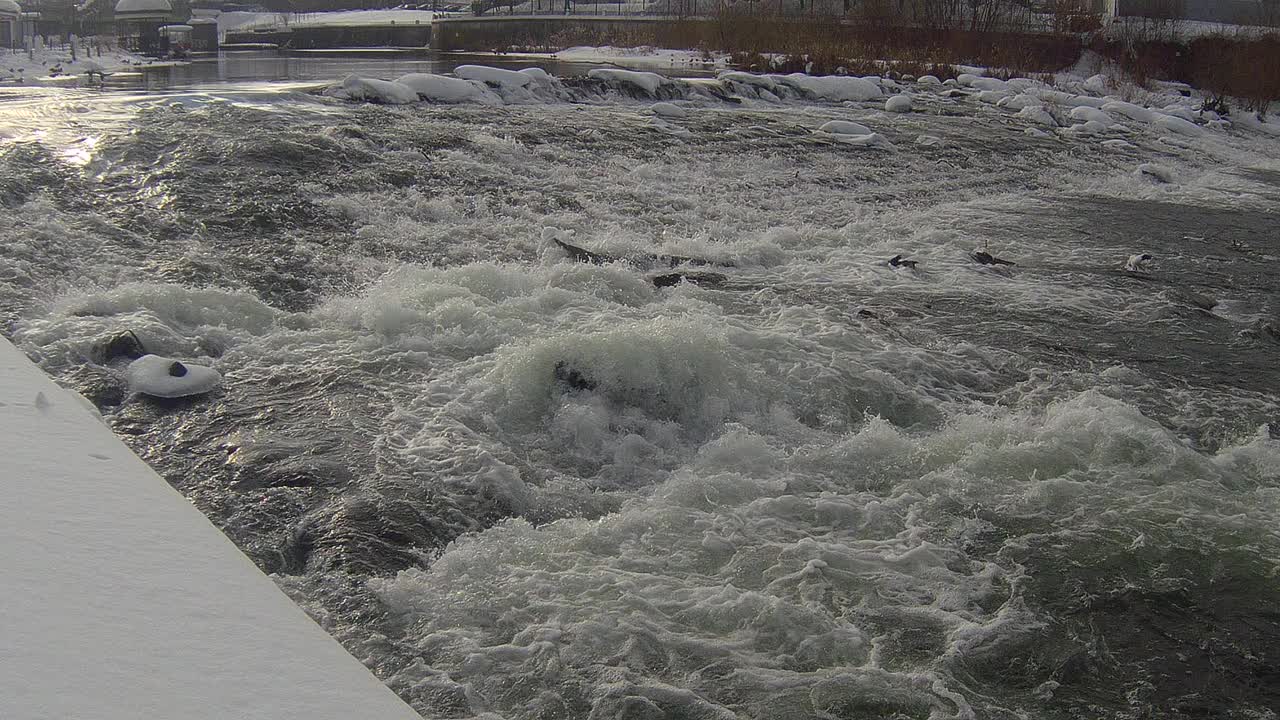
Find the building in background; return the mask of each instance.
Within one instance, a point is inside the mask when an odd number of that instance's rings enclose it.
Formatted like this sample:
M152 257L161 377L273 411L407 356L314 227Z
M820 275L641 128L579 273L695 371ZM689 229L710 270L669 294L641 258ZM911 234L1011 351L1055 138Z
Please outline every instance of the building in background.
M118 40L122 48L134 52L154 55L161 53L161 39L160 28L172 22L173 8L168 0L119 0L115 7L115 20Z

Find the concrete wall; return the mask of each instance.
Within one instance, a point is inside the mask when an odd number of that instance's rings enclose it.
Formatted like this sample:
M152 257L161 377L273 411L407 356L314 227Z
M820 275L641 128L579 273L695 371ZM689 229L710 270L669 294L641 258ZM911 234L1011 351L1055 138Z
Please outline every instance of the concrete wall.
M1280 18L1280 3L1275 0L1110 0L1115 17L1142 17L1162 19L1172 19L1248 25L1259 24L1275 24Z
M436 19L431 48L442 51L477 51L516 46L544 47L550 45L554 35L565 30L585 30L618 35L642 31L656 22L670 22L672 18L652 17L501 16Z
M374 26L345 26L296 27L288 30L269 32L227 32L225 43L274 43L283 48L300 49L350 48L363 47L429 47L434 32L431 24L416 25Z

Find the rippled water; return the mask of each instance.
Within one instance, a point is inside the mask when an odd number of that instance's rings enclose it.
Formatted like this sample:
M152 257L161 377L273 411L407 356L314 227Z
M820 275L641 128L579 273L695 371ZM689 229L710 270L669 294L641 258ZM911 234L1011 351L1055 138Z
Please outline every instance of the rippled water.
M1238 129L1181 148L1138 130L1120 153L1088 140L1034 140L1007 111L931 94L911 116L884 116L873 106L731 104L700 96L690 118L655 123L643 102L578 86L577 102L508 107L350 106L285 86L248 84L143 93L54 90L0 98L0 303L9 336L58 380L99 404L109 424L347 647L426 717L599 718L1269 718L1278 705L1280 448L1277 444L1277 141ZM156 352L214 364L227 380L214 397L158 404L126 396L120 367L92 362L93 343L127 327ZM723 262L724 287L654 288L644 266L575 264L542 239L544 226L576 231L575 242L612 255L678 254ZM852 148L812 130L833 118L859 120L887 136L896 150ZM1150 279L1119 271L1127 255L1146 250L1159 258ZM973 264L966 253L980 245L1019 264L999 271ZM1159 186L1132 173L1144 161L1172 167L1178 182ZM557 364L590 379L590 389L557 381ZM885 265L898 252L922 261L916 272Z

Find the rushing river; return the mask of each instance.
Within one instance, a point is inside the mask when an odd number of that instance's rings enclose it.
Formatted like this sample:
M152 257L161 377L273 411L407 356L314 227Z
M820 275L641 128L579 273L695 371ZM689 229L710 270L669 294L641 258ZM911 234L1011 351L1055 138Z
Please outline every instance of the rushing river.
M565 101L499 107L353 104L319 96L299 84L249 82L116 91L3 89L0 94L0 311L4 332L58 380L96 403L113 429L377 675L427 718L1275 718L1280 702L1280 307L1280 140L1241 127L1176 144L1136 127L1119 148L1088 137L1035 139L1013 112L924 89L912 115L884 115L878 103L726 102L698 94L687 117L655 121L645 100L568 81ZM214 396L160 404L127 395L120 364L94 362L94 343L128 328L153 352L214 365L226 380ZM621 257L669 254L712 260L723 283L655 288L645 263L577 264L543 235L548 226L590 250ZM858 148L813 130L830 119L858 120L880 131L895 147ZM1157 258L1148 276L1122 272L1126 257L1146 250ZM978 266L967 253L982 246L1017 266ZM1170 169L1172 184L1133 172L1145 162ZM915 271L884 262L900 252L921 262Z

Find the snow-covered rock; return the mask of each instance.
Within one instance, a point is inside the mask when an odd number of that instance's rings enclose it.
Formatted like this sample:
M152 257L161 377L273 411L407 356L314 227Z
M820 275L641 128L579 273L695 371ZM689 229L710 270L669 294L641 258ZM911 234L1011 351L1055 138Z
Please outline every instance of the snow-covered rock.
M885 111L897 113L908 113L912 111L913 107L912 97L902 94L891 96L886 100L885 107Z
M496 88L522 88L528 86L534 79L532 75L522 72L485 66L471 65L464 65L454 68L454 76L466 80L475 80Z
M737 83L748 85L767 90L772 90L776 88L777 84L772 77L736 71L726 71L717 75L717 79L722 82Z
M658 102L650 106L649 110L659 117L668 118L683 118L689 116L692 112L687 108L683 107L667 102Z
M1032 106L1043 106L1043 101L1038 96L1026 93L1022 93L1001 99L996 104L1000 107L1006 108L1010 110L1020 110Z
M1011 94L1007 91L999 90L982 90L974 96L978 101L990 104L997 104L1001 101L1009 98Z
M161 398L175 398L208 393L220 386L221 376L215 369L206 366L184 363L171 358L149 354L136 359L128 367L127 372L130 391Z
M396 81L388 81L362 77L351 73L338 85L329 87L324 93L330 96L348 100L373 102L387 104L404 104L417 102L419 98L418 93L412 88Z
M1087 106L1079 106L1072 109L1069 114L1072 119L1084 123L1084 122L1095 121L1106 127L1112 126L1115 122L1112 117L1105 112L1099 109Z
M1026 128L1023 132L1027 136L1039 139L1046 139L1054 137L1050 134L1037 128Z
M629 85L639 88L651 96L655 96L659 88L666 84L672 84L671 80L655 73L615 69L597 69L589 70L588 77L619 85Z
M834 120L823 124L819 129L819 131L831 134L841 135L858 136L874 134L872 130L866 126L861 124L849 121Z
M1196 137L1203 135L1207 130L1195 123L1171 115L1161 114L1154 120L1153 124L1166 130L1183 136Z
M1156 119L1156 114L1149 109L1124 101L1117 101L1113 100L1105 103L1101 109L1109 113L1120 115L1135 121L1149 123Z
M846 101L861 102L877 99L883 96L881 88L874 83L859 77L821 76L816 77L795 73L782 76L774 76L777 81L815 98L835 102L842 102Z
M1034 123L1054 127L1059 125L1052 115L1042 106L1028 106L1023 108L1017 113L1017 117L1019 117Z
M979 90L994 91L1003 91L1007 92L1009 89L1008 84L1004 81L994 78L983 77L966 73L957 76L956 81L960 86L969 87Z
M930 75L925 75L918 78L916 82L923 85L940 85L943 83L936 76Z
M501 104L501 99L483 84L462 79L427 73L413 73L400 76L395 82L410 88L421 98L435 102L448 103L478 102L492 105Z
M1106 77L1100 74L1096 74L1083 81L1082 86L1084 89L1097 95L1105 95L1109 89L1109 83Z
M1100 143L1102 146L1112 150L1126 150L1135 148L1135 146L1128 142L1122 139L1112 139L1108 140L1105 140Z

